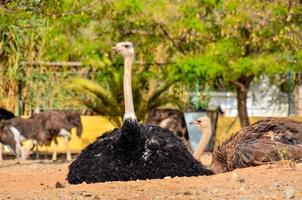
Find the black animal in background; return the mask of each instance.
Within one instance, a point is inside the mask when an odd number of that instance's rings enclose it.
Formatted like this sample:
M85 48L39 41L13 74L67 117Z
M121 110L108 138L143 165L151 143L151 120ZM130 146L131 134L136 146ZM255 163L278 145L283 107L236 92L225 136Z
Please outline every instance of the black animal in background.
M78 184L83 182L90 183L110 181L124 181L140 179L146 179L163 178L167 176L175 177L176 176L188 176L209 175L213 172L205 168L196 160L193 157L180 140L171 131L157 126L147 125L142 125L138 124L134 111L132 96L131 79L131 69L134 56L134 51L132 43L128 42L120 42L112 49L124 57L124 89L125 111L124 122L122 128L117 129L107 132L85 148L78 157L69 167L69 172L67 176L68 182L72 184Z
M15 117L15 115L11 112L3 108L0 108L0 121L3 120L7 120Z
M11 139L13 139L12 135L8 134L1 130L2 125L0 124L0 160L4 159L2 157L2 153L3 145L1 144L5 144L10 143L8 144L13 145L13 140ZM16 117L15 116L12 112L11 112L3 108L0 108L0 122L3 120L8 120Z

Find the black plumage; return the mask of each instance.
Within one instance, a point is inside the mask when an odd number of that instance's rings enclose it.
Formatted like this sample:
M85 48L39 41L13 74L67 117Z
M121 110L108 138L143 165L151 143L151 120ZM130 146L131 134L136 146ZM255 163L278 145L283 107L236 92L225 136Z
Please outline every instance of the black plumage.
M175 177L176 176L187 176L210 175L213 171L206 169L197 161L193 158L184 145L175 135L167 129L149 125L140 125L126 120L124 124L123 128L107 132L86 148L70 166L67 178L69 183L76 184L84 182L89 183L112 181L124 181L140 179L144 180L148 179L163 178L167 176ZM135 135L135 137L130 137Z

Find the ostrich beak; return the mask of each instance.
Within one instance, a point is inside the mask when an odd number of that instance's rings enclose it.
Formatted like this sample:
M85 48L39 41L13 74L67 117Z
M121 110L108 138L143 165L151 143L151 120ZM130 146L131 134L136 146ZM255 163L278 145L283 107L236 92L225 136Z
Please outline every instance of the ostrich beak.
M193 125L197 126L201 123L197 120L195 120L188 123L191 125Z
M113 46L112 51L117 52L118 52L118 47L114 47Z

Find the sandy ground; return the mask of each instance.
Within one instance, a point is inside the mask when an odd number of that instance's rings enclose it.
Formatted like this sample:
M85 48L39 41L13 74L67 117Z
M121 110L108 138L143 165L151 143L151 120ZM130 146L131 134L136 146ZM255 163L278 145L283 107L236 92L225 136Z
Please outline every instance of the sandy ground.
M239 169L232 172L207 177L203 176L197 177L179 177L173 178L167 177L161 180L132 181L126 182L113 182L94 184L69 185L65 180L69 163L60 162L54 163L50 161L40 160L36 161L32 160L18 164L13 160L5 160L0 163L0 199L27 199L77 199L94 200L103 199L107 200L112 199L122 200L133 199L207 199L205 200L215 199L219 200L226 199L234 200L279 199L295 199L302 200L302 163L281 162L274 164L251 168Z

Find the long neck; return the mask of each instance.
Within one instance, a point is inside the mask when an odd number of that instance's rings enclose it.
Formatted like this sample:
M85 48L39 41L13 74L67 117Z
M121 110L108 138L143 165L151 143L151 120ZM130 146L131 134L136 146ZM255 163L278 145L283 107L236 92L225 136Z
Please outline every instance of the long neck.
M132 66L133 58L129 56L126 56L124 59L124 85L123 83L124 91L125 110L124 120L125 119L131 119L135 120L136 118L134 110L133 99L132 94L131 75Z
M210 125L205 128L200 128L201 132L202 132L202 136L199 143L197 148L193 155L195 159L199 160L201 156L208 144L211 137L212 132L211 125Z

